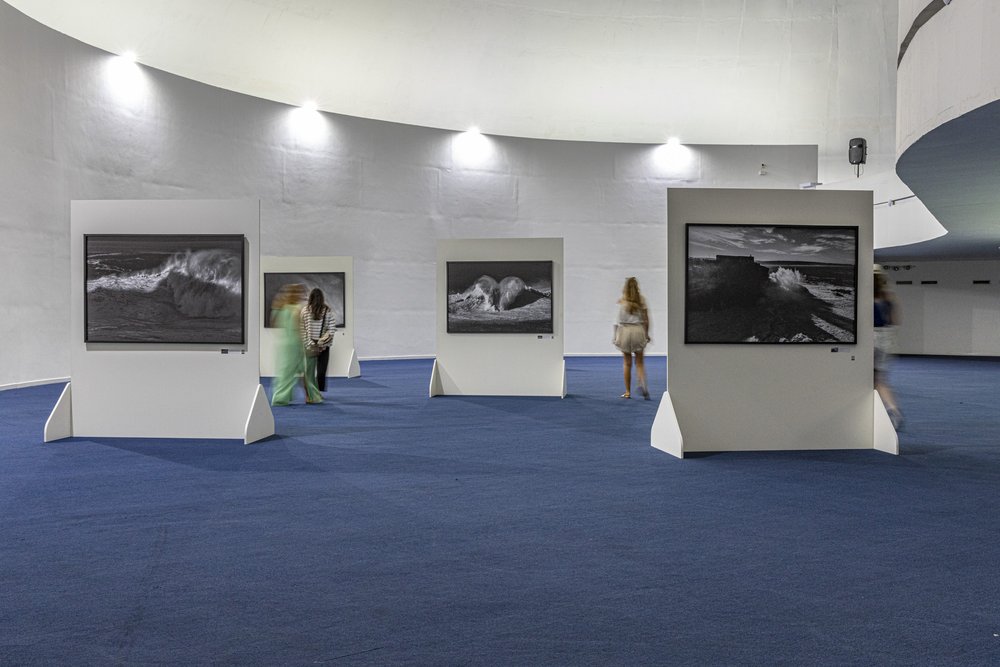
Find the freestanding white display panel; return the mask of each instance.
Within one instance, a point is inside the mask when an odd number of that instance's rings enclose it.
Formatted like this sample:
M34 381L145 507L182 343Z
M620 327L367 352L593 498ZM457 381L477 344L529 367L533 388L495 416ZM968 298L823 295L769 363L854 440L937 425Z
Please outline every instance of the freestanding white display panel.
M699 189L672 189L668 194L668 391L663 397L651 433L651 445L680 458L685 452L872 448L895 453L898 446L877 394L873 405L872 192ZM685 340L686 228L689 223L858 226L856 344L687 344ZM734 254L748 253L734 248Z
M341 256L321 257L294 257L262 256L260 281L261 289L261 318L258 323L261 334L261 373L265 376L274 376L276 365L275 355L277 330L269 327L264 327L263 318L268 316L270 304L263 303L263 273L308 273L343 272L345 280L344 291L344 307L345 327L336 331L333 344L330 349L330 358L326 377L343 377L348 378L359 377L361 373L355 345L354 292L353 258Z
M564 355L563 304L564 295L563 274L563 238L528 238L524 239L464 239L439 241L437 259L437 352L429 388L429 396L446 395L566 396ZM552 307L553 313L553 334L502 333L447 333L447 261L553 261Z
M71 206L71 315L67 343L71 348L71 380L45 426L45 441L73 436L92 437L231 438L252 442L274 434L274 420L259 378L259 254L260 218L258 201L72 201ZM244 270L245 343L241 345L158 343L86 343L84 318L85 280L84 236L88 234L234 234L244 236Z

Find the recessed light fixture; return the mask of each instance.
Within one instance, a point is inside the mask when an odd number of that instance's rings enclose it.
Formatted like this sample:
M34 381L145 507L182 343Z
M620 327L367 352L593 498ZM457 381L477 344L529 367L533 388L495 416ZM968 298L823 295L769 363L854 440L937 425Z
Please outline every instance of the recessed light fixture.
M693 158L693 151L687 146L683 145L678 137L668 137L666 143L654 146L651 154L654 162L661 176L676 178L687 177Z
M120 105L134 110L139 109L146 99L149 93L149 83L143 68L138 65L136 52L127 50L120 54L107 58L105 72L105 80L109 90Z
M456 164L466 167L476 167L482 165L493 155L494 149L492 141L486 136L481 133L478 127L473 126L467 130L454 136L452 147L452 154Z
M327 117L319 113L317 101L311 100L306 100L298 107L291 107L288 116L291 130L295 139L305 145L322 146L328 141L330 133Z

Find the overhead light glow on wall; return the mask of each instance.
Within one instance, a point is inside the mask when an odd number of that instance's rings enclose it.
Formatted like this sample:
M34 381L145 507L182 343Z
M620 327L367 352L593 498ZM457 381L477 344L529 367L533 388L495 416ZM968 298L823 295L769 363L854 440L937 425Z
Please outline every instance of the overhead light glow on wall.
M653 160L658 171L668 177L680 178L690 176L689 171L694 161L693 151L688 147L681 144L679 138L671 137L667 142L654 148Z
M330 134L330 130L327 118L318 109L316 101L307 101L300 107L291 109L288 118L289 129L296 140L304 144L315 146L326 142Z
M146 74L138 63L136 54L132 51L127 51L119 55L110 57L106 65L105 78L109 90L114 97L121 105L131 109L139 107L147 98L149 85Z
M452 148L453 159L456 165L470 167L480 166L493 155L494 149L492 140L480 132L478 128L474 127L453 137Z

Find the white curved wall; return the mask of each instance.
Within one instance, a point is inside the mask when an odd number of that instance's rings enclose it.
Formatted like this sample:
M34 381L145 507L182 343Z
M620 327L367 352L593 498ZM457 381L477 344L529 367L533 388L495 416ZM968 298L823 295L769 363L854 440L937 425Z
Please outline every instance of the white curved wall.
M294 122L301 114L279 104L221 90L153 70L124 67L108 55L43 27L0 1L0 232L0 280L6 289L0 300L0 386L69 375L69 201L75 199L187 199L252 198L262 200L261 254L294 256L343 255L355 257L357 345L361 357L433 355L435 343L435 257L438 238L562 236L565 240L566 353L610 353L610 318L625 275L637 275L653 307L655 353L665 352L666 189L673 186L790 187L818 179L816 146L694 146L670 155L654 146L485 137L492 151L473 165L450 132L341 116L314 116L311 135ZM758 175L761 163L767 163L767 175Z
M897 94L896 151L898 158L916 141L935 128L968 112L1000 98L1000 14L1000 3L995 0L958 0L943 8L919 29L910 43L897 72ZM905 37L917 14L927 6L929 0L899 0L899 42Z

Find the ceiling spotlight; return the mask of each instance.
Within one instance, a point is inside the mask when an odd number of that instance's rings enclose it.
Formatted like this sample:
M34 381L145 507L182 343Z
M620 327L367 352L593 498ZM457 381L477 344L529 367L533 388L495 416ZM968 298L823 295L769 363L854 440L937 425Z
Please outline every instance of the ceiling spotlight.
M452 155L456 164L463 167L474 168L481 166L494 154L494 146L492 141L486 136L481 133L478 127L471 127L466 131L454 135L452 143Z
M680 145L680 141L678 137L669 137L666 143L667 146L675 147Z
M120 54L120 57L125 60L133 63L137 62L137 55L135 51L131 50L126 50Z
M318 111L318 105L316 101L312 100L306 100L302 105L302 109L309 112L314 112Z

